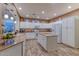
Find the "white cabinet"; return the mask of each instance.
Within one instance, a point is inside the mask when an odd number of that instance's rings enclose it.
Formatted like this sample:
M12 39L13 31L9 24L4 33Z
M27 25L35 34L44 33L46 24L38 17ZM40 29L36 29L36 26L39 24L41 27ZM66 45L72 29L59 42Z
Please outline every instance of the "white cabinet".
M39 26L39 28L45 28L43 29L51 28L50 24L40 23Z
M18 27L23 28L36 28L34 27L43 28L50 28L52 27L48 24L44 23L34 23L24 22L20 22L20 26Z
M28 32L26 33L27 39L36 39L36 33L34 32Z
M23 50L22 52L23 48L23 43L20 43L16 45L5 49L1 51L0 52L0 56L23 56Z
M46 36L42 34L38 34L38 42L43 48L49 52L54 51L58 50L57 49L57 36L52 36L54 35L50 36Z
M52 23L52 31L56 32L56 34L58 35L57 39L58 37L57 42L58 43L62 43L62 21L59 21Z
M38 34L38 41L47 51L46 45L47 45L46 41L47 43L47 38L44 36L40 34Z
M62 43L63 43L70 46L75 48L79 48L79 17L75 16L74 17L70 17L63 19L62 26Z

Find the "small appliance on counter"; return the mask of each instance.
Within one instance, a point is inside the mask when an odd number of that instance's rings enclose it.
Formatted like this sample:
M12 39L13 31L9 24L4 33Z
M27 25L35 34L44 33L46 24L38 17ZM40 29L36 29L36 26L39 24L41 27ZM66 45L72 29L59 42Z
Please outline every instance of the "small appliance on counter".
M22 33L26 31L25 30L24 28L20 28L20 31L18 32Z

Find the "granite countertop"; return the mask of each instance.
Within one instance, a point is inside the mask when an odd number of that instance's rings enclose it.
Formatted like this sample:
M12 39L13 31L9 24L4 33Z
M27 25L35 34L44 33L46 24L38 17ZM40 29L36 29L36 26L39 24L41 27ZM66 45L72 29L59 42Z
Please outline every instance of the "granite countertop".
M16 35L14 39L13 37L14 41L14 43L10 45L6 46L4 45L0 45L0 51L4 50L16 45L25 41L26 39L26 35L24 33L20 34L20 33Z
M14 43L11 45L5 46L6 45L1 46L3 45L0 45L0 51L7 49L18 44L23 42L27 39L29 38L27 37L26 33L19 33L15 36L16 37L12 39L14 39ZM46 36L57 36L56 33L48 32L39 32L39 34ZM31 37L30 39L32 39Z
M54 32L40 32L39 34L46 36L56 36L58 35Z

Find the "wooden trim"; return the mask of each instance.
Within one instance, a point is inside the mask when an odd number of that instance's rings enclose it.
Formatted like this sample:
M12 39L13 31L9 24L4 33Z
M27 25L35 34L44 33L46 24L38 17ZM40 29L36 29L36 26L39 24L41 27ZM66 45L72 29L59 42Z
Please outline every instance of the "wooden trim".
M41 19L29 17L31 18L27 18L20 15L14 3L13 4L14 6L18 15L20 19L20 21L24 21L24 19L31 19L28 21L32 22L32 20L39 20L41 22L42 21L46 21L44 22L49 23L49 20Z
M53 20L60 18L62 18L64 16L77 11L79 10L79 8L76 9L71 11L61 15L54 18L49 19L50 22Z
M19 18L20 22L24 21L24 17L20 16L20 20Z
M41 24L44 20L45 23L49 23L49 20L42 19L32 18L26 18L22 16L20 16L20 22L22 22L26 20L24 19L29 19L29 22L32 22L32 20L38 20Z

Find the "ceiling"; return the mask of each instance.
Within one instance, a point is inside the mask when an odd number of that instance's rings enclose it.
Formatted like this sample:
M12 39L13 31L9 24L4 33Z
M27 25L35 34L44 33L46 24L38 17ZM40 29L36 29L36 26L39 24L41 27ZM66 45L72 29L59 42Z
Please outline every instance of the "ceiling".
M76 9L79 8L79 3L14 3L20 15L27 18L27 17L31 17L36 18L43 19L47 20L61 15ZM12 6L14 5L9 4L7 7L9 9L11 9L11 12L13 8L15 15L16 13L16 9ZM68 6L72 6L70 7L68 9ZM42 15L42 11L44 11L43 13Z

